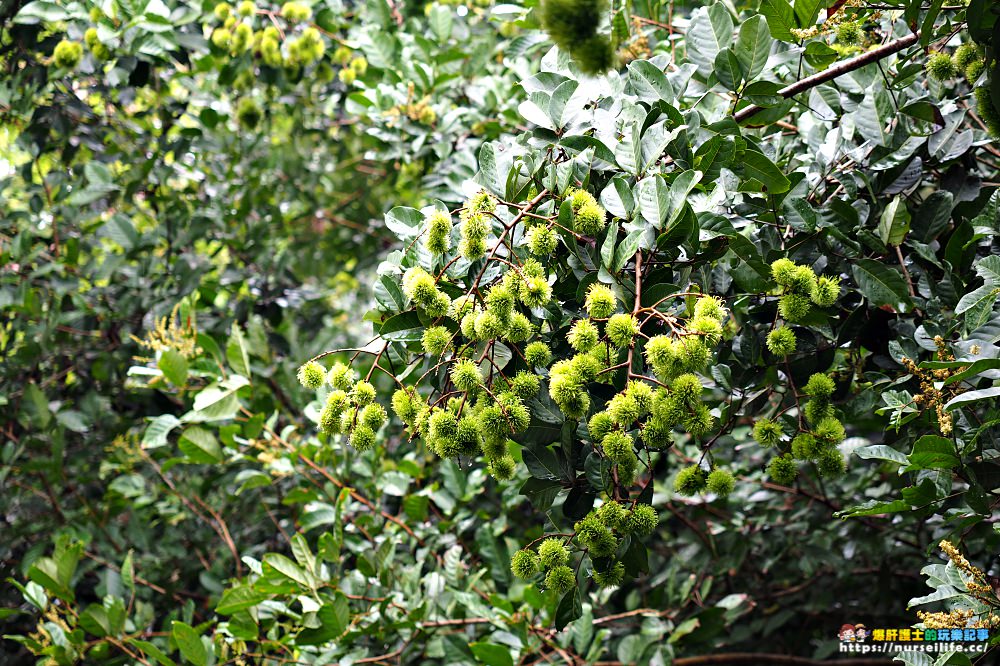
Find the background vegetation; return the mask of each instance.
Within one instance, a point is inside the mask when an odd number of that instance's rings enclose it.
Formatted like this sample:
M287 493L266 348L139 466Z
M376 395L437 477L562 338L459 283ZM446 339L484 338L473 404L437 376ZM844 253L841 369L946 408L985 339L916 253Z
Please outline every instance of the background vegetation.
M841 623L896 627L937 620L908 607L969 612L956 621L994 627L997 600L987 580L936 553L947 538L988 574L995 568L1000 348L997 173L1000 88L993 45L995 2L755 0L748 2L444 2L186 3L158 0L83 2L0 0L0 490L2 663L217 664L512 663L694 664L709 653L765 652L821 660L835 652ZM486 386L499 394L518 371L539 377L542 391L524 402L531 420L502 443L513 469L468 450L453 459L391 415L372 446L317 426L332 387L307 390L295 376L304 361L334 349L321 364L350 363L388 409L398 380L432 402L453 389L448 369L464 352L483 363ZM552 390L555 369L525 361L526 340L438 316L401 278L421 266L449 299L523 281L534 249L544 302L515 305L559 362L577 356L566 335L587 313L591 285L609 286L620 314L643 314L642 326L577 392L590 400L582 416ZM667 442L637 441L634 485L587 424L634 375L677 386L645 360L646 338L692 327L698 294L714 294L725 309L710 360L695 368L704 388L689 410L711 416L701 426L682 419ZM591 509L615 500L658 512L652 535L623 534L608 558L573 549L573 583L513 576L510 556L548 534L570 534ZM847 431L814 451L792 436L816 431L805 386L816 372L833 379L832 410ZM840 283L835 300L806 299L771 267L782 257ZM490 195L484 257L468 251L466 221L480 190ZM445 253L427 243L433 211L455 213ZM735 481L701 493L697 465L728 471ZM589 225L572 199L576 188L590 192L602 215ZM426 330L442 324L453 339L440 354L427 351ZM770 445L753 426L766 417L785 433ZM539 252L530 227L552 229L555 249ZM782 324L795 334L795 350L785 353L771 335ZM619 561L622 583L601 589L594 581ZM967 656L946 654L937 663L969 663Z

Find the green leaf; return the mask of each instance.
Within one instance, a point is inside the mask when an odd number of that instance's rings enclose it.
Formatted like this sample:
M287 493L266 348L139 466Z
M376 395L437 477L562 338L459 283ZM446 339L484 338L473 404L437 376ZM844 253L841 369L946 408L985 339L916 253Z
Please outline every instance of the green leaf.
M636 60L628 64L628 82L636 96L642 101L652 103L660 101L673 102L675 98L675 94L671 85L663 72L657 67L647 60Z
M136 590L135 583L135 571L133 559L134 551L130 548L124 559L121 569L121 579L126 588L134 595Z
M554 620L556 630L560 631L564 628L571 622L579 618L582 614L582 606L579 587L575 586L563 596L557 608Z
M669 213L670 199L670 190L662 176L656 175L641 179L635 186L635 197L638 203L640 213L647 222L657 229L661 229Z
M871 445L855 448L854 454L863 459L878 459L893 462L901 465L905 465L909 462L907 456L901 452L891 447L884 445Z
M797 23L800 28L806 28L814 25L820 10L822 0L794 0L794 12Z
M173 621L171 631L171 635L182 655L185 659L196 666L207 666L209 657L206 647L197 631L189 625L183 622L177 621Z
M250 608L257 605L269 597L267 595L258 591L249 585L238 585L225 591L217 605L215 611L222 615L231 615L236 612Z
M924 435L915 442L912 451L908 457L909 464L904 471L914 471L924 469L950 469L958 466L961 462L955 453L955 447L951 440L935 435Z
M889 306L897 310L904 310L912 304L906 283L902 275L897 269L869 259L859 259L852 265L852 272L862 294L875 306Z
M975 266L976 272L988 283L995 286L1000 286L1000 256L996 255L991 255L981 259Z
M134 638L129 638L127 642L155 660L161 666L176 666L175 662L166 655L162 650L152 643L142 640Z
M722 2L714 4L707 8L699 8L694 11L686 34L688 42L688 56L697 67L702 76L707 77L713 72L717 54L724 48L729 46L732 40L733 20L727 8Z
M251 372L245 336L239 326L234 322L231 329L231 333L227 343L226 352L227 359L231 368L237 373L246 377L251 377Z
M878 233L883 243L889 246L897 246L901 244L910 228L911 216L907 208L905 198L898 194L883 210L878 228Z
M440 4L434 4L430 6L429 23L433 32L438 41L442 43L447 41L451 35L452 29L452 8L446 5Z
M854 114L855 123L862 136L879 146L887 146L891 136L887 126L894 117L895 112L888 94L881 90L875 90L868 93Z
M888 502L877 500L870 500L859 505L853 506L838 512L833 513L835 517L840 518L881 515L892 513L897 513L910 510L910 504L904 500L898 499Z
M980 401L991 400L1000 396L1000 386L991 388L965 392L950 400L944 407L947 411L955 408L976 403Z
M762 153L752 150L746 150L742 158L743 177L755 179L765 187L767 192L773 194L778 194L786 192L790 189L791 183L775 163Z
M670 230L681 215L691 191L696 187L703 177L703 173L699 171L687 170L676 176L670 186L668 201L668 213L665 220L664 230Z
M767 20L761 15L756 15L746 20L740 27L734 50L741 65L747 81L752 81L762 71L769 56L773 40L770 34Z
M190 462L198 464L210 464L222 462L223 457L221 447L215 435L210 431L199 426L191 426L182 431L178 444L179 448L183 452Z
M714 72L719 81L727 90L736 91L741 87L744 79L744 72L741 64L735 52L732 48L726 48L718 53L715 60L715 68Z
M157 362L158 367L166 378L173 384L179 387L183 387L186 383L188 372L188 363L185 357L178 351L172 349L162 352Z
M962 314L972 310L979 312L984 310L991 311L1000 293L1000 287L990 284L986 284L962 296L957 305L955 311L956 314ZM972 330L976 327L970 327Z
M614 260L611 269L611 273L618 273L629 260L635 256L641 245L642 237L646 234L646 230L642 229L636 229L629 233L616 250Z
M609 224L605 240L600 251L602 265L611 270L619 227L618 221L613 221Z
M142 441L142 446L147 449L160 447L166 445L168 434L182 422L172 414L165 414L156 417L151 420L144 433Z
M350 622L350 611L347 598L342 594L338 592L333 601L324 604L317 613L316 617L320 624L319 628L306 628L297 635L296 642L302 645L321 645L329 642L341 636L347 629Z
M286 578L305 587L312 587L311 576L296 563L280 553L267 553L262 560L265 567L265 571L269 569Z
M1000 358L992 358L990 359L980 359L975 361L969 365L963 370L952 375L942 382L945 386L980 374L988 370L1000 369Z
M772 38L788 42L793 42L797 41L790 30L798 27L793 9L787 0L762 0L759 11L765 18Z
M479 662L488 666L513 666L514 662L510 653L510 649L497 644L481 642L473 642L468 645Z

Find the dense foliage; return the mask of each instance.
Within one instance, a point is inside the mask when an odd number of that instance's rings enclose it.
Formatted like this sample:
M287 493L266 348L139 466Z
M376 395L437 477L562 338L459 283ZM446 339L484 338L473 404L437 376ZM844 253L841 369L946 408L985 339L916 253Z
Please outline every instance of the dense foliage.
M0 2L0 266L0 487L3 499L3 663L223 664L336 663L695 663L708 652L761 651L822 659L837 650L837 626L997 627L993 587L1000 391L1000 292L998 163L1000 85L994 48L995 2L756 0L738 3L470 2L210 2ZM964 654L942 654L937 664L970 663ZM933 664L936 658L908 653L908 663Z

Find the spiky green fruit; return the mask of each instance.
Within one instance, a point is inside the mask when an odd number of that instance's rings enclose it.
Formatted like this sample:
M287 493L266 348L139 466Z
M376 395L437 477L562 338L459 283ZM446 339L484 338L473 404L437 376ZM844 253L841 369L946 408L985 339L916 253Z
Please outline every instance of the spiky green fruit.
M298 380L302 386L308 389L313 390L319 389L324 383L326 379L326 370L318 361L309 361L298 368L297 375Z
M766 344L771 353L777 356L786 356L794 352L796 348L796 338L794 333L790 328L784 327L778 327L769 333L767 337Z
M675 478L674 485L675 492L681 495L688 496L692 496L704 490L707 482L707 473L698 465L692 465L680 470Z
M720 497L726 497L734 490L735 484L735 479L730 471L722 468L715 468L708 476L706 484L708 490Z
M540 560L537 554L527 549L516 551L511 559L511 571L517 578L524 579L528 579L537 574L540 570Z
M552 569L564 565L569 561L570 553L560 538L547 538L538 546L538 553L542 566L546 569Z
M763 446L770 447L777 446L780 442L783 435L783 430L780 423L768 418L762 418L755 421L752 431L752 436L754 440Z
M611 316L615 312L616 306L616 298L614 293L608 286L598 283L594 283L588 289L585 301L585 307L590 317L596 319L605 319Z

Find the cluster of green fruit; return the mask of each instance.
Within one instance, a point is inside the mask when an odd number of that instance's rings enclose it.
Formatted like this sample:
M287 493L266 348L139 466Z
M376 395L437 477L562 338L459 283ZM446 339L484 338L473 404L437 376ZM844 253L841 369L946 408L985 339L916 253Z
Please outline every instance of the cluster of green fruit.
M955 49L954 53L949 56L946 52L940 51L931 53L927 60L926 67L928 74L939 81L945 81L956 77L959 73L963 74L969 84L975 85L986 70L986 65L982 48L973 42L965 42Z
M987 71L987 65L982 47L972 41L961 43L950 57L946 52L940 51L930 54L926 64L927 72L931 77L940 81L948 81L961 74L974 89L977 113L993 137L1000 137L1000 114L992 98L988 84L978 85Z
M839 294L840 286L838 277L817 276L811 267L796 264L787 258L783 258L771 263L771 276L780 288L781 294L778 304L778 313L785 322L791 324L800 322L808 316L813 306L829 307L835 304ZM777 356L787 356L795 351L797 342L794 332L788 326L778 326L767 335L766 344L771 353Z
M761 418L755 422L752 432L753 437L760 445L784 451L770 461L768 469L771 478L777 483L785 485L792 483L797 475L797 461L811 461L815 463L820 473L825 476L838 476L844 473L846 464L843 456L837 447L845 438L845 430L841 421L836 417L831 399L835 389L835 383L828 375L819 373L812 375L802 390L802 394L810 398L800 410L805 422L800 419L798 432L787 446L784 442L784 429L779 419Z
M214 18L221 24L212 30L210 39L214 47L235 57L250 52L269 67L295 69L318 63L317 76L322 80L332 79L333 71L325 62L320 63L326 53L327 44L319 28L308 23L312 15L311 7L295 1L286 2L276 11L258 9L252 0L243 0L234 7L223 1L214 7ZM367 70L367 61L362 57L354 57L350 48L341 45L334 52L331 60L342 67L338 74L340 80L349 85ZM267 17L268 26L256 31L253 24L261 17Z
M615 67L616 56L612 42L608 36L598 33L598 28L606 15L608 9L606 0L543 0L539 8L541 25L555 44L570 55L584 73L594 75L603 73Z
M569 546L575 543L581 555L589 557L593 566L591 577L599 587L607 588L620 586L625 576L625 568L618 555L630 538L645 536L653 532L658 524L658 514L649 504L632 504L630 508L616 501L608 500L575 524L573 535L543 538L535 551L528 547L518 551L511 558L511 571L516 577L529 580L544 572L544 587L562 595L577 584L577 576L569 565L572 554Z
M317 360L312 360L299 367L298 378L303 386L311 390L318 390L328 385L330 389L319 417L319 429L329 435L346 434L352 446L359 451L369 450L375 446L377 432L387 420L387 412L376 400L376 388L366 380L358 381L354 371L343 363L335 363L328 372Z

